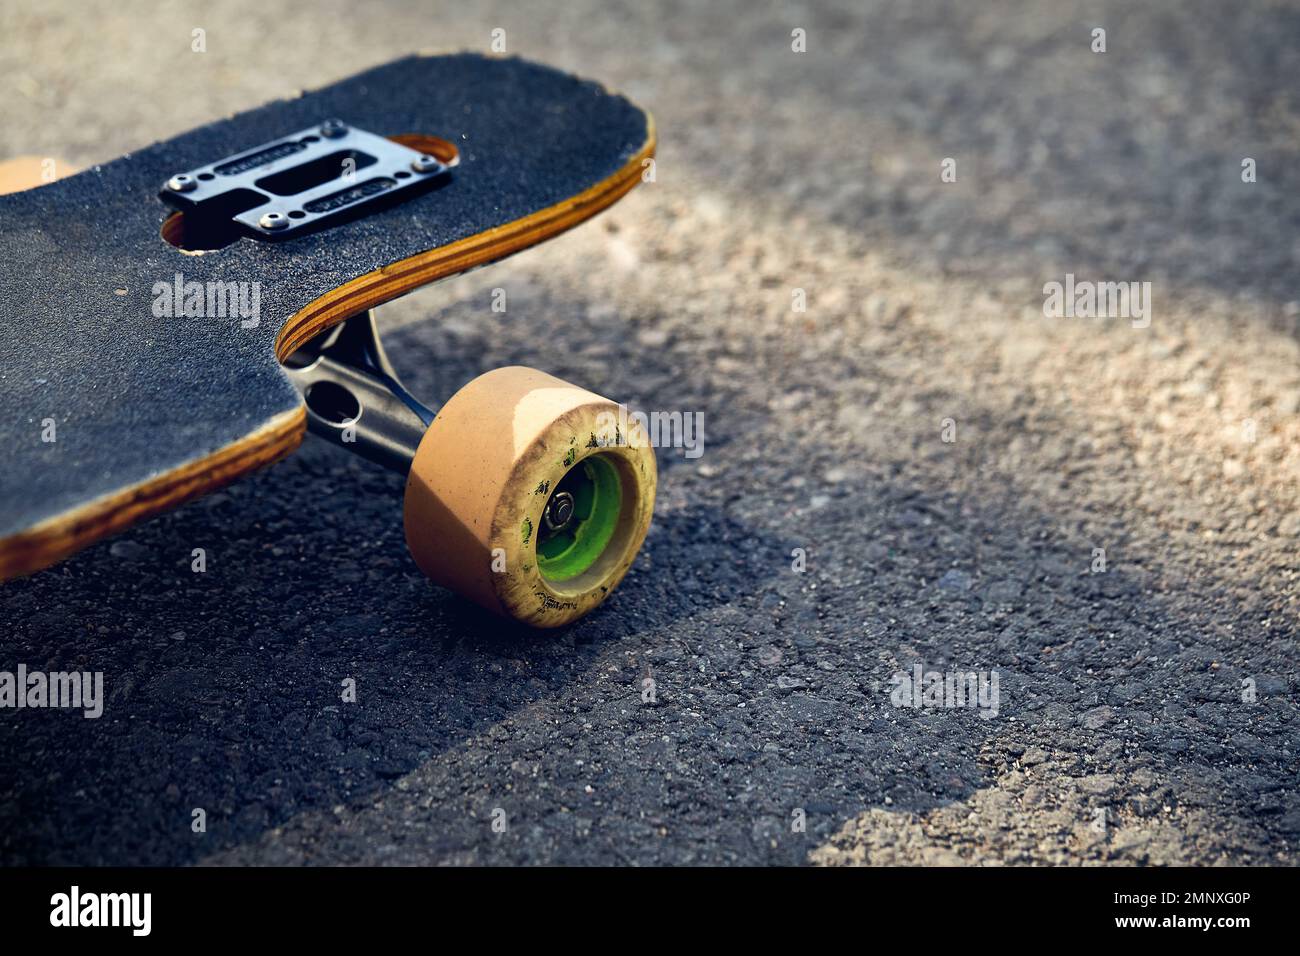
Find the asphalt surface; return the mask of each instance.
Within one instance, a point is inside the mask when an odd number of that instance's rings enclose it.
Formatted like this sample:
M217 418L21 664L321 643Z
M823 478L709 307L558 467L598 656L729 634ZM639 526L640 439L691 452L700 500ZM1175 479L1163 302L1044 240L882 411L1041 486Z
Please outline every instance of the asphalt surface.
M591 224L500 265L415 294L384 310L389 349L416 394L445 395L474 374L503 363L531 364L642 408L704 413L706 449L698 460L662 448L660 506L642 557L609 604L565 633L540 635L507 627L424 581L404 551L398 478L322 445L0 591L0 667L103 670L108 700L98 721L61 711L0 711L0 861L7 863L1198 863L1294 864L1298 839L1296 687L1300 445L1300 98L1300 10L1282 3L855 3L782 7L734 3L450 4L263 4L7 3L0 11L0 149L93 163L297 88L310 88L413 50L485 49L501 27L509 50L602 80L655 112L661 145L655 178ZM1070 273L1083 280L1151 282L1151 321L1045 317L1043 286ZM998 674L997 710L895 707L891 680L915 666ZM492 289L507 290L508 313L491 312ZM190 572L193 548L207 549L207 572ZM791 51L792 29L807 30L807 52ZM1107 29L1106 53L1090 50L1096 26ZM191 53L193 29L205 29L206 53Z

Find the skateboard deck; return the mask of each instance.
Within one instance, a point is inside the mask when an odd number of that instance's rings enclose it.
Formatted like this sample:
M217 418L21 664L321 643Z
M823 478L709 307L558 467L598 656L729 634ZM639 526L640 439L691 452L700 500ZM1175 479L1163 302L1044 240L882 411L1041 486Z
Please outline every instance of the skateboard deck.
M638 184L655 145L653 122L639 107L593 83L524 60L462 55L406 58L303 95L233 116L56 182L0 197L0 302L6 332L0 351L0 446L0 580L39 570L148 516L208 492L293 450L305 434L306 408L280 362L323 330L422 285L507 256L591 217ZM184 222L159 196L177 174L314 127L331 118L445 158L450 143L459 163L426 190L286 238L245 234L199 255L174 247ZM189 283L243 283L259 292L255 318L180 316Z

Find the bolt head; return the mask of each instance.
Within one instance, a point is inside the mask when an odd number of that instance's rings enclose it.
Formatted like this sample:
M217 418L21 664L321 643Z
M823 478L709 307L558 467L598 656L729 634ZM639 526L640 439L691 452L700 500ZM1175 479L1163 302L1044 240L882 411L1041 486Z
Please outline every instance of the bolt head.
M167 183L167 189L177 192L186 192L191 191L197 187L197 182L194 177L188 174L179 174L170 178Z
M422 154L410 163L411 167L414 172L425 174L430 173L442 168L441 162L435 157L426 154Z
M323 122L319 130L322 135L329 138L337 138L342 136L348 132L348 126L337 118L332 118Z
M259 224L263 229L274 231L286 228L289 224L289 219L284 213L278 212L269 212L260 217Z

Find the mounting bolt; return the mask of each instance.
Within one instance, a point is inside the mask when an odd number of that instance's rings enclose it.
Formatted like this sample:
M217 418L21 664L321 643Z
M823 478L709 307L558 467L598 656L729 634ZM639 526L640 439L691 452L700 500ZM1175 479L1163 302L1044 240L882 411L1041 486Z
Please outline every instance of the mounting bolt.
M336 118L331 118L323 122L319 130L322 135L328 138L337 138L345 135L348 131L347 125L342 121Z
M435 157L426 154L422 154L414 160L410 164L412 170L418 173L425 174L439 170L442 166L441 162Z
M280 212L268 212L260 217L259 224L262 228L270 231L274 231L286 228L289 224L288 216Z
M197 187L197 182L194 177L188 174L178 174L169 179L167 183L167 189L177 192L187 192L191 191Z

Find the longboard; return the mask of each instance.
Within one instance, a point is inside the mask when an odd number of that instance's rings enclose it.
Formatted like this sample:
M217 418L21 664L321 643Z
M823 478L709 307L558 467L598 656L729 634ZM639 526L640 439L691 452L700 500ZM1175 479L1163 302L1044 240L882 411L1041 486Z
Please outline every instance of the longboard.
M655 128L648 113L590 81L518 59L467 54L403 59L295 98L270 103L46 185L0 197L0 580L39 571L84 547L290 453L302 439L309 419L303 390L283 363L344 321L428 283L505 257L583 222L640 183L655 149ZM484 584L441 580L494 609L538 624L562 623L595 605L567 598L568 591L593 582L606 593L626 569L609 565L604 552L528 582L535 604L581 605L540 617L483 593ZM622 485L623 498L643 499L635 514L622 516L605 544L623 539L616 565L631 562L653 504L653 455L638 449L635 466L650 487ZM542 544L558 553L582 544L582 496L569 495L567 511L542 494L534 524L555 533ZM411 539L412 495L431 495L422 520L448 523L447 541L475 523L447 503L454 495L414 469L408 483L407 530ZM486 420L503 401L526 413L534 393L552 386L500 382L485 400L491 408L462 408L463 418ZM634 452L626 437L577 443L596 456ZM597 463L578 475L588 499L602 487ZM430 421L430 434L454 419L459 393ZM503 462L502 487L523 468L518 448ZM375 339L376 363L361 363L378 382L390 371ZM574 415L586 398L547 412L553 420Z

